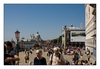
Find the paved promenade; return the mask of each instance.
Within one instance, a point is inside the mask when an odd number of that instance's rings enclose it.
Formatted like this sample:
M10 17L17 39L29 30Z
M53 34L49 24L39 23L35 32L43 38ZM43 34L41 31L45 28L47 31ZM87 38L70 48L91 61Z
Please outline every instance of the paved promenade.
M29 65L29 63L25 63L24 58L25 53L24 52L20 52L19 54L20 60L19 65ZM36 51L35 49L32 54L30 52L29 56L30 54L29 59L29 61L32 62L32 65L34 61L34 57L36 57L36 55L35 51ZM71 64L73 61L72 60L73 56L71 55L65 55L63 54L65 60L68 60ZM41 56L45 57L47 62L49 61L49 57L47 57L47 52L43 52L43 55ZM87 55L83 53L85 52L83 51L81 52L84 54L82 58L78 59L80 60L84 59L82 60L87 60ZM91 58L89 62L90 63L94 63L95 61L95 60Z

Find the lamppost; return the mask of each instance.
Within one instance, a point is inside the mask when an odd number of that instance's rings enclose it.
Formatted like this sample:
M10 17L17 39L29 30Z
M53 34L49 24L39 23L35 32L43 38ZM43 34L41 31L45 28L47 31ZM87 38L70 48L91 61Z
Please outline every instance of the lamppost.
M20 35L20 31L19 33L18 28L16 32L15 31L15 36L17 41L16 48L16 52L19 57L19 50L20 48L18 43Z

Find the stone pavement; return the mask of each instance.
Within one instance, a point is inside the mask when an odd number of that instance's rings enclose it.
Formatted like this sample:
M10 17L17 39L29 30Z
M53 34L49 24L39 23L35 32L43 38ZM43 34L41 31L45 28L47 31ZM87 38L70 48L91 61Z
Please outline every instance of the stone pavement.
M29 63L25 63L24 57L25 53L24 52L20 52L19 54L20 60L19 64L22 65L29 65ZM34 59L36 56L35 50L36 51L35 49L32 54L30 52L29 56L30 54L29 59L29 61L33 63L34 61ZM47 62L49 61L49 57L47 57L47 52L43 52L43 55L41 55L45 57Z
M20 52L19 55L20 58L19 65L29 65L29 63L25 63L24 58L25 53L24 52ZM29 57L29 61L32 62L32 65L34 61L34 57L36 57L35 51L37 50L34 50L32 54L28 54L31 55ZM65 55L63 54L65 60L68 60L71 64L73 61L72 60L73 56L71 55ZM43 55L42 56L46 58L47 64L49 60L49 57L47 57L47 52L43 52ZM87 55L83 53L85 52L83 51L81 52L84 54L82 58L78 59L80 60L84 59L82 60L87 60ZM91 57L89 63L94 63L96 61L93 59Z

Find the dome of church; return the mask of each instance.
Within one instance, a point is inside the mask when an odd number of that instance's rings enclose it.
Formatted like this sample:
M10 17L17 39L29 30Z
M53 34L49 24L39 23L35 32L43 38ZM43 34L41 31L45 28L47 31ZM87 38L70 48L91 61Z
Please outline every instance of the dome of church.
M35 36L36 39L40 39L40 36L38 32L37 33Z

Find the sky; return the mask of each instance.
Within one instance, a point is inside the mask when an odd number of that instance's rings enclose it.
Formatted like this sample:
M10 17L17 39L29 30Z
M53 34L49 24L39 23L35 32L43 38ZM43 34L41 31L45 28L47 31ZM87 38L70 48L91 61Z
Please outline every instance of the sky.
M66 24L66 27L69 27L71 23L72 24L76 27L80 27L80 23L82 23L83 28L85 28L85 5L83 4L4 4L4 40L7 41L12 39L15 40L15 31L18 29L20 32L20 40L23 37L27 39L31 38L30 37L30 34L34 34L35 35L38 31L40 35L43 40L53 39L57 38L62 34L61 30Z

